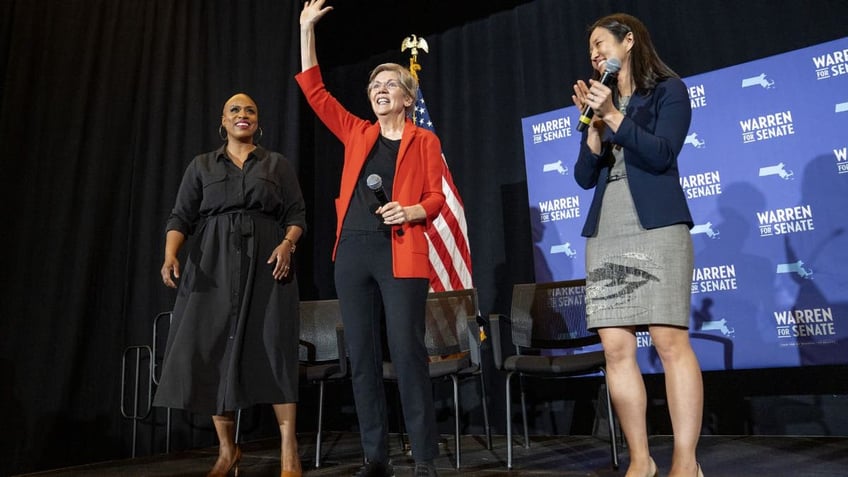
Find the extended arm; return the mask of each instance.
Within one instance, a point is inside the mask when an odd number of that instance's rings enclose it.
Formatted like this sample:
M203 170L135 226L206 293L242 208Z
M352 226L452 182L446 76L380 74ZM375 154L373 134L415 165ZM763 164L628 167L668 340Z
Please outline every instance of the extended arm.
M325 14L333 9L333 7L323 7L325 0L308 0L305 4L300 17L301 58L302 68L302 72L318 65L315 41L315 25Z

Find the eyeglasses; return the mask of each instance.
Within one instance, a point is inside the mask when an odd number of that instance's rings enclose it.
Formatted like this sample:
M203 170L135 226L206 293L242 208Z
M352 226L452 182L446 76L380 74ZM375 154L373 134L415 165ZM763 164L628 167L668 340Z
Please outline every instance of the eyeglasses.
M368 91L371 92L385 88L389 90L397 90L400 86L399 82L394 80L390 80L384 83L377 81L371 82L368 86Z

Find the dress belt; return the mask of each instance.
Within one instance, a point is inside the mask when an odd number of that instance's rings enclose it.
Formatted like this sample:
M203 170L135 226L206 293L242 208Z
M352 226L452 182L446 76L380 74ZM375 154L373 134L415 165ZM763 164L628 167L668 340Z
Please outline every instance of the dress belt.
M606 183L607 182L608 183L620 180L626 178L626 174L612 174L607 177Z
M277 222L276 221L273 216L256 210L236 209L228 211L209 215L203 218L203 222L206 222L214 217L225 216L234 216L234 226L233 233L243 236L252 236L254 232L253 220L245 220L246 218L261 219Z

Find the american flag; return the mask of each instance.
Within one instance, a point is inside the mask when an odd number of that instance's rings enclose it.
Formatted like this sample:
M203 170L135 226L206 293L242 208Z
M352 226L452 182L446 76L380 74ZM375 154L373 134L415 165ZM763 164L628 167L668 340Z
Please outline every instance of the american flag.
M442 188L446 198L444 205L436 219L430 222L427 228L427 236L429 243L429 257L431 265L430 287L433 292L467 289L473 288L471 258L464 207L449 170L444 154L442 154L443 166ZM415 121L418 126L436 133L420 87L417 94Z

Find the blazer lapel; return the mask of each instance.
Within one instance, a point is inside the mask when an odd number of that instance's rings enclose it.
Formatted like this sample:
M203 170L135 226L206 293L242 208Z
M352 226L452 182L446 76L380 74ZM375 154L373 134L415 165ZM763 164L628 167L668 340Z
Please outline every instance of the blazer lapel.
M398 157L396 163L396 170L399 170L402 162L407 155L406 152L408 149L417 132L415 124L407 117L399 148Z

